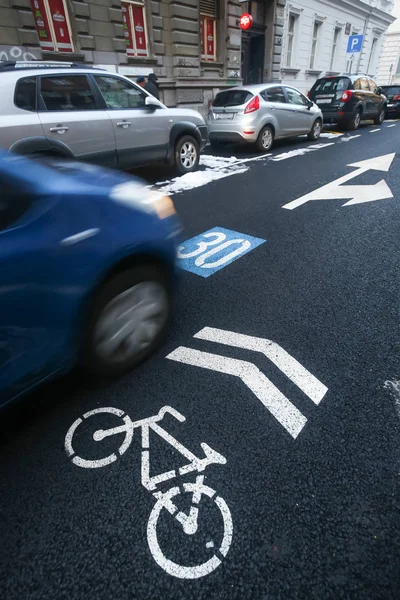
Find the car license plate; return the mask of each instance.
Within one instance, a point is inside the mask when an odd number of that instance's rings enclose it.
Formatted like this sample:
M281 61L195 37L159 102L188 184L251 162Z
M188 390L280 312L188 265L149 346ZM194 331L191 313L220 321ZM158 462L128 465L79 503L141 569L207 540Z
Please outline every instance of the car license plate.
M216 120L227 119L233 119L234 115L234 113L215 113L214 117L215 117Z
M329 104L333 101L332 100L331 98L319 98L321 99L316 99L316 103L319 104Z

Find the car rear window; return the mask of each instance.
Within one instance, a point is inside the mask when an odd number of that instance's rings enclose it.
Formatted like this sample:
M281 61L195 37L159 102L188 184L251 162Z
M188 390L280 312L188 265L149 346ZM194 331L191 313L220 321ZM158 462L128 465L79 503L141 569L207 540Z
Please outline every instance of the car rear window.
M29 111L36 111L36 77L27 77L22 79L18 80L17 85L16 83L14 102L16 107Z
M392 96L396 95L400 95L400 86L392 86L386 87L388 86L382 86L382 90L383 94L387 96L387 95Z
M317 81L314 85L312 89L312 93L326 93L343 91L348 89L350 83L350 79L345 77L334 77L330 78L323 78Z
M211 106L218 107L237 106L242 105L248 102L254 95L248 91L244 90L229 90L218 93Z

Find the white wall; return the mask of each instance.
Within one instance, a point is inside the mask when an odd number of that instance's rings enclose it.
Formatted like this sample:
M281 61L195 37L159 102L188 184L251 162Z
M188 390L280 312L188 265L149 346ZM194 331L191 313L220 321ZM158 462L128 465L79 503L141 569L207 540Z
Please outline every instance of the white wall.
M377 75L384 33L393 20L388 13L393 9L394 0L288 0L285 16L285 32L282 59L282 82L294 86L307 93L318 78L330 72L330 65L335 27L340 28L340 32L332 72L340 73L349 72L347 49L348 37L345 33L346 23L351 23L351 33L365 34L363 49L352 65L351 72L362 72L367 73L373 77ZM297 16L296 25L295 46L292 63L292 70L288 69L286 62L288 42L287 30L290 13ZM314 69L310 70L310 60L314 23L317 19L320 23ZM377 39L372 58L371 51L374 37Z
M379 84L384 85L390 83L396 83L400 82L400 0L395 0L395 4L392 15L398 18L396 20L389 28L387 34L384 39L377 79Z

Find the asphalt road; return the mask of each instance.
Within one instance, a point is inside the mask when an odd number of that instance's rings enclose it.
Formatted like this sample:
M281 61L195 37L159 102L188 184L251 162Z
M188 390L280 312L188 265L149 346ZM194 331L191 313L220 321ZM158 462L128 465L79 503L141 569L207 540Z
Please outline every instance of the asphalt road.
M316 146L302 139L277 145L272 155L251 162L254 155L242 150L235 153L243 168L214 182L173 195L188 240L216 227L265 240L245 254L255 241L227 232L225 240L242 239L206 257L211 245L184 263L188 269L218 263L209 278L184 270L171 334L165 347L133 373L108 386L70 376L46 386L1 414L0 596L6 600L215 599L266 600L321 599L398 599L400 586L400 396L389 382L399 380L399 298L400 124L385 122L381 128L363 126L358 133L319 141L324 145L302 155L286 153ZM101 412L78 422L71 439L74 454L68 457L63 444L73 422L90 410L113 406L135 421L155 416L167 405L187 418L184 423L168 412L156 425L174 437L165 440L150 429L150 476L176 470L192 461L193 471L159 483L157 497L141 483L141 460L144 456L142 479L146 485L147 450L141 455L140 427L134 429L130 448L120 448L130 428L95 442L93 433L122 425L121 416ZM284 205L357 169L348 165L395 152L389 172L369 170L343 185L373 185L384 179L395 197L347 206L345 198L310 201L290 211ZM238 249L236 260L224 263L224 255ZM184 243L182 253L191 253L199 246ZM174 439L203 461L196 463ZM96 461L111 455L110 464L100 467ZM220 235L201 239L224 243ZM369 193L359 187L356 196Z

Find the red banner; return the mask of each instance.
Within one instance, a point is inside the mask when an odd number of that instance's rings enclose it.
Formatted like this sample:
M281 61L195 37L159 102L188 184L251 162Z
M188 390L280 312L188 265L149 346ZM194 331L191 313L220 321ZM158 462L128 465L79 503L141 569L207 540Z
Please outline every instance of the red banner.
M73 51L70 33L65 8L63 0L49 0L49 7L54 31L57 50L63 52L71 52Z
M48 51L54 51L55 49L54 43L52 39L51 32L44 2L43 0L30 0L32 9L34 15L37 33L38 35L40 46L43 50Z
M126 50L128 56L134 56L135 54L133 42L132 27L130 11L130 5L123 2L121 6L122 8L122 15L123 21L124 33L126 44Z
M206 18L206 23L207 27L206 32L206 39L207 45L206 58L209 60L214 60L215 56L215 52L214 29L214 19L210 18Z
M144 7L136 5L131 5L134 27L135 38L137 55L142 56L147 56L147 47L145 25L144 17L143 10L144 12Z

